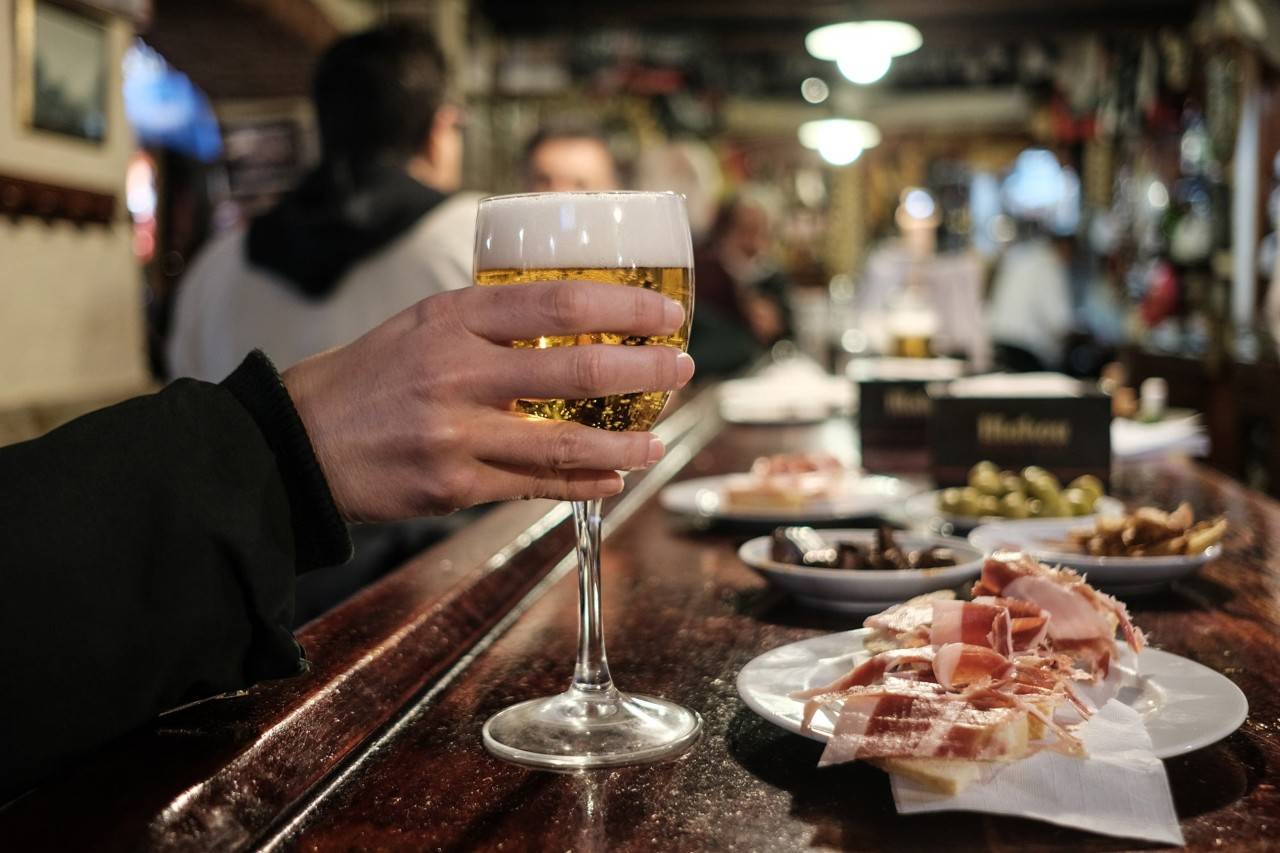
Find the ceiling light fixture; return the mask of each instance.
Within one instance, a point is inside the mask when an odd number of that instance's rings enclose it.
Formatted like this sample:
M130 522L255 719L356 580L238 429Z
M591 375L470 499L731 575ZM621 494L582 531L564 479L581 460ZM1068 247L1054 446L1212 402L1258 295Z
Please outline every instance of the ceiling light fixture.
M849 119L823 119L804 123L799 129L799 141L806 147L817 151L824 161L834 166L846 166L856 161L863 151L879 144L881 137L879 129L869 122Z
M904 22L880 20L831 24L811 31L805 38L806 49L815 58L834 61L843 75L855 84L866 85L881 79L888 71L893 58L913 52L922 45L923 39L918 29Z

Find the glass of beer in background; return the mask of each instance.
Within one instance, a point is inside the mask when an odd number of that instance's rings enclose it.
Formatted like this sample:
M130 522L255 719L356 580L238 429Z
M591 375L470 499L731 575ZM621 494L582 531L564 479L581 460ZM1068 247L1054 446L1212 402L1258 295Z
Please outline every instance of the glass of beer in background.
M572 336L554 336L511 342L514 347L541 348L586 345L661 345L686 349L693 307L692 241L683 197L673 193L627 192L572 192L490 197L479 203L474 274L478 286L518 286L525 283L555 281L568 288L585 281L652 289L682 304L686 313L684 325L672 335L655 337L624 336L606 331ZM619 692L612 683L604 647L600 585L600 537L601 505L599 501L573 502L579 569L579 644L573 682L563 694L519 703L489 718L483 729L484 744L494 755L524 764L562 769L642 763L678 755L697 739L702 719L694 712L662 699ZM637 392L592 399L516 400L516 409L532 417L572 421L602 429L646 431L654 427L670 392Z

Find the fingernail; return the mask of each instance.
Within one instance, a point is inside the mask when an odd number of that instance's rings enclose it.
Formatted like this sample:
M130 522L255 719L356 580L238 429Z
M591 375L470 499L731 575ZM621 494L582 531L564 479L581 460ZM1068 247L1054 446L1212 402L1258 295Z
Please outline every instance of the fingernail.
M682 352L677 357L677 369L678 387L682 387L688 383L694 374L695 368L694 361L690 355Z
M615 474L613 479L604 483L604 491L606 496L619 494L623 491L624 485L624 480L620 474Z
M683 307L677 302L673 300L667 299L664 309L664 323L665 327L673 330L677 329L683 324L685 313Z
M647 453L646 466L651 466L660 460L666 451L663 442L659 439L654 437L649 440Z

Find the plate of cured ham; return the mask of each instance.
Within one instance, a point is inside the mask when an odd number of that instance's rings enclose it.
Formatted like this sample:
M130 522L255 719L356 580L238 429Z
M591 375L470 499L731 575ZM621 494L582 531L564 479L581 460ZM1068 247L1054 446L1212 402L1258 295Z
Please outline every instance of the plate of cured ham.
M1228 678L1191 660L1148 647L1121 602L1092 588L1071 570L1049 568L1022 554L1000 554L986 561L972 601L958 601L950 591L934 592L906 601L866 619L863 629L815 637L771 650L751 661L739 674L738 691L751 710L784 729L827 744L820 765L863 760L952 794L1005 762L1019 760L1044 749L1085 757L1077 728L1112 697L1141 714L1157 757L1167 758L1213 744L1239 727L1249 711L1244 695Z

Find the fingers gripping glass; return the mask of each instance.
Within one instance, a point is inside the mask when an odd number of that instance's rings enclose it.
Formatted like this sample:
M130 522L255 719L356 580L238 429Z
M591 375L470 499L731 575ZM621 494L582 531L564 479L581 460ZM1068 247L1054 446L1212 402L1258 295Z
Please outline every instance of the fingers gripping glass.
M487 198L479 203L474 279L480 286L501 286L543 281L594 281L655 290L685 306L685 325L672 335L651 337L627 336L607 333L548 337L513 342L513 346L544 348L585 344L666 345L686 349L693 304L692 249L684 199L672 193L545 193ZM602 625L600 582L601 504L599 500L573 503L579 566L579 642L573 682L563 694L519 703L488 719L483 730L484 745L497 756L523 764L562 769L642 763L678 755L698 738L702 721L696 713L665 700L620 692L614 687L607 662ZM598 398L517 400L516 407L527 414L612 430L651 430L667 401L670 392L639 392Z

